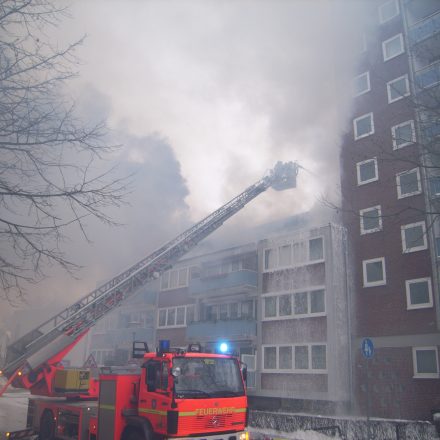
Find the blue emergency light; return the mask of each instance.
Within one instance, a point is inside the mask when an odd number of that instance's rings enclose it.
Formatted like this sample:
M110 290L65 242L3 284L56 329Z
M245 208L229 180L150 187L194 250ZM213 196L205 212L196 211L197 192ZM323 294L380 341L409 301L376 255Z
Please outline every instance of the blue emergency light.
M227 354L229 350L229 347L227 343L225 342L221 342L218 347L221 354Z

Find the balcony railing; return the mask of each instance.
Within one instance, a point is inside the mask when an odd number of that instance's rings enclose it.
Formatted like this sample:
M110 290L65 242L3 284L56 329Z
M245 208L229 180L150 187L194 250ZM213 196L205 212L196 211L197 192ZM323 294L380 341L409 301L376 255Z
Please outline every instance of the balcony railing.
M148 328L117 328L106 331L106 333L92 335L91 345L93 349L108 348L124 345L130 345L133 340L143 341L151 343L154 337L154 331L152 327Z
M412 26L409 31L409 35L411 43L418 43L426 39L431 37L440 32L440 12L436 12L438 13L434 14Z
M212 296L218 294L228 294L254 292L256 290L258 283L258 272L247 270L238 271L206 277L191 280L189 288L190 295L200 295L200 294Z
M252 338L256 336L257 327L255 319L228 319L230 320L204 321L194 322L188 325L186 331L187 340L198 341L218 340L223 338L233 340L240 340Z
M440 82L440 62L436 62L416 72L415 80L416 84L419 89L424 89L432 86Z

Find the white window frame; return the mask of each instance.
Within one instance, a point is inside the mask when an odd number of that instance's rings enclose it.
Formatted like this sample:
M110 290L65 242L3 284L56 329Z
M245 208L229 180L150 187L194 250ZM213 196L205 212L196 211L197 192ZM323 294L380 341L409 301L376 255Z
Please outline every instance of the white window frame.
M264 294L262 298L262 321L274 321L290 319L297 319L317 317L326 316L327 312L326 297L327 297L325 286L313 286L307 290L303 289L299 289L294 291ZM312 293L316 291L324 291L324 312L311 312L311 301ZM303 314L295 314L295 307L294 296L298 293L307 293L307 313ZM291 295L291 304L292 308L291 314L287 315L280 315L279 308L280 296ZM275 308L276 312L274 316L265 317L265 298L275 298Z
M266 344L262 345L261 370L264 373L270 373L311 374L328 374L328 350L327 343L323 342L321 343L309 343L287 344ZM326 355L326 359L325 361L326 365L326 369L312 369L312 346L325 346ZM308 369L295 369L295 347L304 346L308 347ZM292 369L279 369L279 351L280 347L292 347ZM264 359L265 348L275 348L276 356L275 368L265 369L264 365L265 357Z
M379 180L378 173L377 159L375 156L374 158L363 161L356 164L357 172L357 182L358 186L364 185L375 181ZM375 177L364 181L361 181L361 167L362 165L373 161L374 163L375 173Z
M380 205L376 205L368 208L363 209L359 211L360 221L360 231L361 235L377 232L382 230L382 218L381 207ZM365 213L375 209L379 210L378 211L378 227L372 229L368 229L368 230L364 229L364 223L363 221Z
M353 121L354 139L357 140L367 137L373 134L374 134L374 117L373 112L370 112L353 119ZM371 129L372 130L367 133L360 135L357 134L357 124L356 126L357 121L367 118L368 117L369 117L371 121Z
M414 120L409 120L404 122L403 122L394 126L391 128L393 145L393 150L396 150L415 143L416 141L415 129ZM396 132L399 128L407 126L405 125L410 125L411 129L411 140L403 143L399 145L397 145L397 139L399 139L397 135L396 137Z
M379 24L383 24L389 21L400 14L399 4L397 0L389 0L384 3L378 7L379 19ZM389 17L384 17L382 12L385 6L387 6L393 3L394 3L396 10L395 14Z
M300 240L292 240L281 243L273 244L274 245L263 249L263 272L272 272L286 268L297 267L324 262L325 260L325 240L323 235ZM323 252L322 258L314 260L310 260L310 240L321 239ZM291 251L290 259L291 263L287 265L280 265L279 249L284 246L290 246L290 253ZM304 246L303 260L299 261L295 261L294 256L294 245ZM272 267L266 267L266 252L271 250L274 254L274 261Z
M385 62L398 56L405 52L404 42L402 33L400 33L382 42L382 49L384 61ZM391 56L387 56L386 53L386 45L395 39L399 39L401 47L401 51Z
M190 304L186 305L181 305L177 306L167 307L158 308L157 311L157 329L174 328L183 328L187 326L187 322L188 308L192 307L196 307L195 306L194 304ZM168 320L168 316L169 310L174 310L175 316L175 323L177 320L177 309L181 308L185 308L184 324L179 324L169 325L167 324ZM165 325L160 325L159 319L160 313L160 312L164 310L165 310Z
M403 225L401 226L402 248L404 254L418 251L425 250L428 248L427 234L425 221L419 221L421 222L417 222L409 224ZM419 226L423 227L422 228L423 240L423 245L417 246L412 248L408 248L406 243L405 230L417 227Z
M400 100L410 95L410 91L408 75L406 74L387 82L387 92L388 102L389 104ZM402 80L404 80L406 88L406 92L405 93L401 95L399 94L396 98L392 98L393 86L393 84Z
M407 304L407 310L411 310L425 308L429 308L433 307L433 299L432 292L431 277L424 277L426 278L411 279L405 281L406 292ZM428 303L415 304L411 304L410 289L411 284L419 283L421 282L427 282L429 299Z
M163 291L173 290L188 287L189 283L189 276L190 268L188 267L176 267L165 272L161 275L160 286L160 290ZM175 286L170 286L171 278L171 274L173 273L177 273L177 285ZM183 271L181 270L186 270L185 280L183 284L181 286L179 283L180 271ZM166 278L164 277L168 277L168 287L163 287L163 278Z
M422 379L439 379L439 369L438 352L438 348L435 346L427 346L425 347L412 347L413 359L413 368L414 374L413 378ZM417 367L417 351L435 351L436 367L436 373L419 373Z
M379 286L386 285L386 272L385 257L380 257L378 258L370 259L362 261L363 271L363 287L374 287ZM369 282L367 279L367 271L366 269L368 264L371 263L379 262L379 260L382 264L383 278L382 280Z
M306 239L307 245L307 256L308 258L306 263L317 263L324 262L325 260L325 241L323 236L318 236L316 237L312 237L307 240ZM310 242L313 240L319 240L317 239L321 239L322 245L322 258L311 260L310 251Z
M356 76L353 80L352 87L353 96L356 97L357 97L369 92L371 90L371 86L370 81L369 71L368 71ZM355 87L358 80L365 75L367 79L367 87L366 89L361 91L362 92L357 92Z
M421 181L420 172L419 168L415 168L410 170L409 170L396 174L396 176L397 198L400 199L416 195L421 194L422 190L421 185ZM416 172L418 185L418 190L408 193L402 194L401 190L400 177L407 174L414 173L412 172Z

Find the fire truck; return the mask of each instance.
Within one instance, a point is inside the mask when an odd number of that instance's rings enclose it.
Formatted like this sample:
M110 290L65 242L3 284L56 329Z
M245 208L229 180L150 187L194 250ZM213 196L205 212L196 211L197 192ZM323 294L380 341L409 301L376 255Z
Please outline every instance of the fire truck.
M10 385L29 390L33 396L29 400L26 430L6 433L8 439L24 438L38 435L40 440L142 440L187 438L225 440L245 440L248 413L245 389L246 369L240 367L239 359L230 354L204 353L199 344L192 344L186 349L170 347L169 341L161 341L155 350L150 351L146 342L133 341L133 358L140 360L139 364L122 367L103 367L98 371L63 368L62 360L85 335L97 321L140 291L145 284L158 277L204 238L213 232L254 198L271 187L278 191L296 187L296 181L299 165L294 162L278 162L272 170L237 196L190 228L146 257L26 334L7 347L6 361L1 373L9 379L0 392L0 397Z

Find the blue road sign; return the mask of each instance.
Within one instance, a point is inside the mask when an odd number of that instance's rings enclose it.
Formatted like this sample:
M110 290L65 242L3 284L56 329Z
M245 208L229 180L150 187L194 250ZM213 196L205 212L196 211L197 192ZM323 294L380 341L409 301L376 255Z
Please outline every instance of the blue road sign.
M374 353L374 346L372 341L368 338L364 338L362 341L361 348L362 353L364 357L368 359L373 357Z

